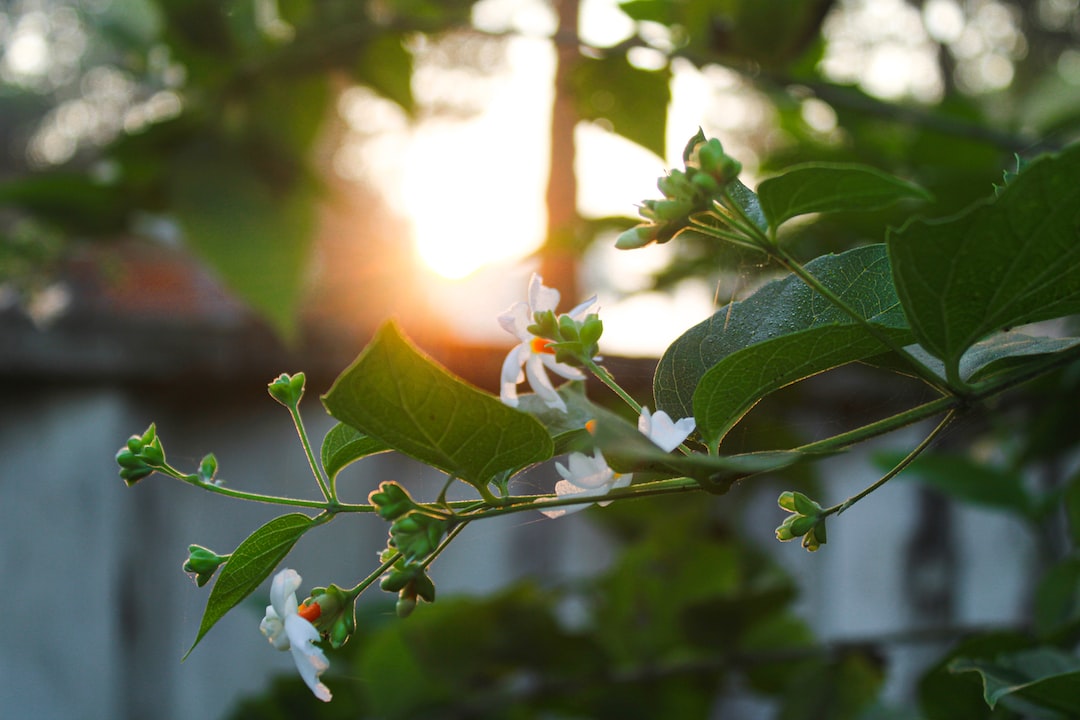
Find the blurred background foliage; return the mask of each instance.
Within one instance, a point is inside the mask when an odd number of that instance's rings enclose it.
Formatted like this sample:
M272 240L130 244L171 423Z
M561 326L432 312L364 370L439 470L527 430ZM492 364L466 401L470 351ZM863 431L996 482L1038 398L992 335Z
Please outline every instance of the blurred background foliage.
M425 75L432 67L481 77L505 61L505 42L518 28L491 29L475 22L481 2L406 0L11 0L0 11L0 302L45 315L65 262L92 247L127 248L132 240L184 248L210 267L230 290L285 339L299 336L299 309L336 281L329 267L315 273L316 239L327 205L346 182L336 171L335 156L347 143L364 142L367 104L347 105L347 98L380 96L412 118L477 113L469 95ZM333 704L322 706L291 676L233 710L233 718L700 717L741 711L724 697L765 697L778 718L1013 718L1031 709L985 706L977 673L948 673L945 659L928 671L909 707L886 707L876 700L887 670L878 642L820 644L795 611L796 583L746 538L741 511L760 489L738 489L727 497L612 506L595 516L622 551L607 572L569 586L520 585L488 598L443 599L404 622L388 621L388 607L364 603L357 635L332 665ZM588 45L574 31L580 3L561 0L537 5L549 13L564 79L555 90L572 107L571 123L592 122L663 157L669 150L668 108L682 77L693 77L702 99L701 125L745 164L750 181L808 159L864 162L920 183L935 195L923 213L944 217L985 196L1019 160L1072 143L1080 130L1080 21L1077 0L630 0L618 4L633 30L614 45ZM1046 563L1035 569L1032 624L970 638L962 649L971 657L991 657L1048 640L1066 648L1080 636L1078 538L1080 489L1066 462L1077 443L1069 398L1076 398L1077 372L1067 370L1045 379L992 423L970 426L958 440L989 451L944 476L929 462L913 476L964 502L1003 504L1032 521L1031 532L1043 538ZM671 246L649 281L662 290L703 278L721 302L746 292L771 271L760 260L687 233ZM883 239L884 223L901 224L913 208L900 206L883 214L815 217L791 225L786 242L804 259ZM382 296L401 292L400 263L409 241L397 225L356 251L371 314L391 309ZM571 251L579 258L633 218L581 218L575 212L550 225L542 256ZM795 387L763 403L732 438L746 449L767 446L807 390ZM1038 498L1011 491L987 499L981 471L998 478L1002 465L1021 478L1034 467L1041 482ZM514 182L515 145L483 150L493 183ZM573 145L552 146L552 182L571 181L553 169L573 164ZM376 188L367 188L362 213L384 217ZM546 278L572 292L573 278ZM817 480L789 477L806 490Z

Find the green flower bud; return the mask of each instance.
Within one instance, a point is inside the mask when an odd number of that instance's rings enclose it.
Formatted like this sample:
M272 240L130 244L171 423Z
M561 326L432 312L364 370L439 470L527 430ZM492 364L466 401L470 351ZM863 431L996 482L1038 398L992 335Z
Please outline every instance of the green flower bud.
M684 163L690 163L697 147L706 142L706 138L702 129L700 127L697 132L687 143L684 148L682 156Z
M205 456L200 463L198 471L198 475L200 482L207 483L213 483L218 467L217 461L215 455L211 453Z
M283 374L268 384L268 392L273 398L286 407L295 408L303 396L306 378L304 372L299 372L294 375Z
M115 459L120 468L120 475L127 485L131 485L165 466L165 454L159 438L157 437L155 424L151 424L142 436L136 435L131 436L123 447L117 452Z
M194 544L189 546L189 557L183 566L184 572L195 574L198 586L202 587L209 581L218 568L228 560L229 556L220 556L207 548Z
M816 516L820 514L822 510L820 505L801 492L793 491L784 491L778 498L778 506L787 511L803 515Z
M328 587L314 587L310 596L303 604L307 609L305 616L317 615L309 620L324 637L330 640L331 646L335 648L341 647L355 631L355 599L338 586L333 584ZM312 610L314 605L318 606L317 614Z
M390 531L390 543L401 552L407 563L416 562L430 555L437 548L440 541L450 527L449 519L435 517L418 511L413 511L393 521Z
M826 533L824 520L820 520L803 538L802 545L807 551L813 552L819 549L821 545L826 544Z
M558 320L554 311L548 310L534 313L534 323L527 328L528 332L538 337L554 340L559 340L558 327Z
M628 250L643 247L655 241L658 228L656 225L646 224L642 224L629 229L620 234L616 240L615 245L616 249Z
M400 591L399 595L395 608L397 616L403 619L411 615L417 604L417 594L412 590L411 585L408 585Z
M417 507L408 492L396 482L383 482L376 491L369 494L369 503L375 507L378 515L385 520L394 521Z

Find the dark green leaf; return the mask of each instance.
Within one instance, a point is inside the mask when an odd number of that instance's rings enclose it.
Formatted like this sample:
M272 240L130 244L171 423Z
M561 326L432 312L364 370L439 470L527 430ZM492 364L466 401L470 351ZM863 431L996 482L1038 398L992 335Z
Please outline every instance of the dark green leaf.
M184 657L188 655L217 621L258 587L288 553L299 539L314 523L313 519L301 513L292 513L274 519L257 529L238 546L222 569L209 597L195 641Z
M905 199L929 199L929 194L920 187L868 166L839 164L813 163L793 167L781 175L763 181L757 188L758 199L771 227L775 229L787 220L803 214L848 211L868 211L881 209Z
M583 57L576 68L573 80L578 111L582 119L607 121L614 132L662 157L665 153L667 105L670 98L670 71L666 68L662 70L644 70L631 65L624 55L612 54L599 59Z
M499 472L514 471L552 456L553 443L544 427L530 415L504 405L498 399L463 382L415 348L392 321L384 325L354 362L339 376L323 400L331 415L390 447L482 488Z
M942 221L915 221L889 233L887 242L898 293L918 342L956 372L961 357L969 347L995 330L1080 312L1080 245L1078 241L1080 194L1080 144L1056 156L1041 158L1020 174L993 200L977 205L960 216Z
M174 208L188 243L221 277L225 284L262 316L284 337L291 338L295 330L295 311L302 287L314 225L313 196L301 183L288 188L274 187L252 167L251 157L208 146L184 155L173 169Z
M1020 364L1030 357L1064 351L1077 346L1080 342L1080 338L1033 337L1017 332L1001 332L974 344L964 353L959 362L959 377L965 381L982 379L999 371ZM945 367L941 361L928 353L920 345L913 345L906 348L911 355L922 362L941 377L945 379Z
M981 676L984 688L984 700L993 709L1000 701L1009 706L1008 700L1012 699L1060 714L1064 718L1080 717L1080 658L1055 648L1041 647L996 657L993 661L958 658L951 663L950 670L957 673L976 672Z
M343 468L355 461L367 456L387 451L392 449L382 441L365 435L349 425L342 423L338 423L328 432L324 438L321 450L321 458L324 470L330 478L334 478Z
M546 428L554 443L553 455L563 454L587 435L585 428L586 423L595 417L593 404L586 399L584 392L584 382L569 382L561 386L557 391L568 407L566 412L548 406L534 392L520 395L518 409L528 413L538 420Z
M411 87L413 64L412 54L406 48L400 35L382 34L373 38L367 43L354 73L358 81L374 90L384 97L396 103L410 115L414 112L414 100Z
M1044 637L1049 636L1060 629L1080 620L1080 557L1069 557L1049 568L1038 584L1035 594L1035 610L1034 615L1037 632Z
M843 313L792 275L764 286L747 299L722 308L708 320L690 329L666 351L657 368L654 384L657 407L675 418L695 415L701 435L711 446L717 446L725 433L765 394L816 373L880 353L882 345ZM883 245L873 245L836 255L824 256L806 265L808 270L864 317L902 344L910 341L910 333L892 287L888 262Z

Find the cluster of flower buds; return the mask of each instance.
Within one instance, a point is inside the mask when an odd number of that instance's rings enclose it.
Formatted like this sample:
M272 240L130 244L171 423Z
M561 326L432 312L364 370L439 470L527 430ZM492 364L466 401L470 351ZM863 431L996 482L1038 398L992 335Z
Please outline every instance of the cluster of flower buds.
M152 423L142 435L134 435L129 438L125 446L118 451L115 458L120 468L119 475L129 487L147 476L166 467L165 456L161 442L156 433L156 426Z
M736 179L742 168L739 162L725 153L719 139L706 139L700 129L689 142L683 152L685 171L673 170L658 181L658 188L664 195L663 199L643 201L638 213L647 221L624 232L617 238L616 247L622 249L635 249L653 242L666 243L687 228L690 215L709 210L728 184Z
M786 491L778 497L778 506L791 513L776 530L778 540L786 542L802 536L802 546L807 550L813 552L826 542L826 517L820 504L800 492Z
M534 313L534 323L527 328L528 332L537 337L547 341L544 346L544 351L554 353L556 362L578 367L583 366L583 359L592 359L597 357L599 353L598 343L603 331L603 324L597 313L591 313L580 318L569 314L557 315L551 309Z
M398 593L398 600L396 606L396 612L399 617L404 618L409 616L415 608L419 599L429 602L435 602L435 587L424 567L418 564L405 562L403 559L398 561L382 579L379 587L385 591Z

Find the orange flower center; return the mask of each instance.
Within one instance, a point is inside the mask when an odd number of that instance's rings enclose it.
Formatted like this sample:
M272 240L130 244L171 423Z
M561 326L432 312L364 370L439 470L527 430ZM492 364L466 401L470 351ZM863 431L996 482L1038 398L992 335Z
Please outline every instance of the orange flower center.
M596 419L589 419L585 424L585 429L591 434L595 434L596 424Z
M554 350L549 348L553 341L543 338L535 337L531 340L530 348L533 353L543 353L554 354Z
M300 605L297 611L298 615L308 621L313 623L321 616L321 606L315 602L311 602L313 603Z

